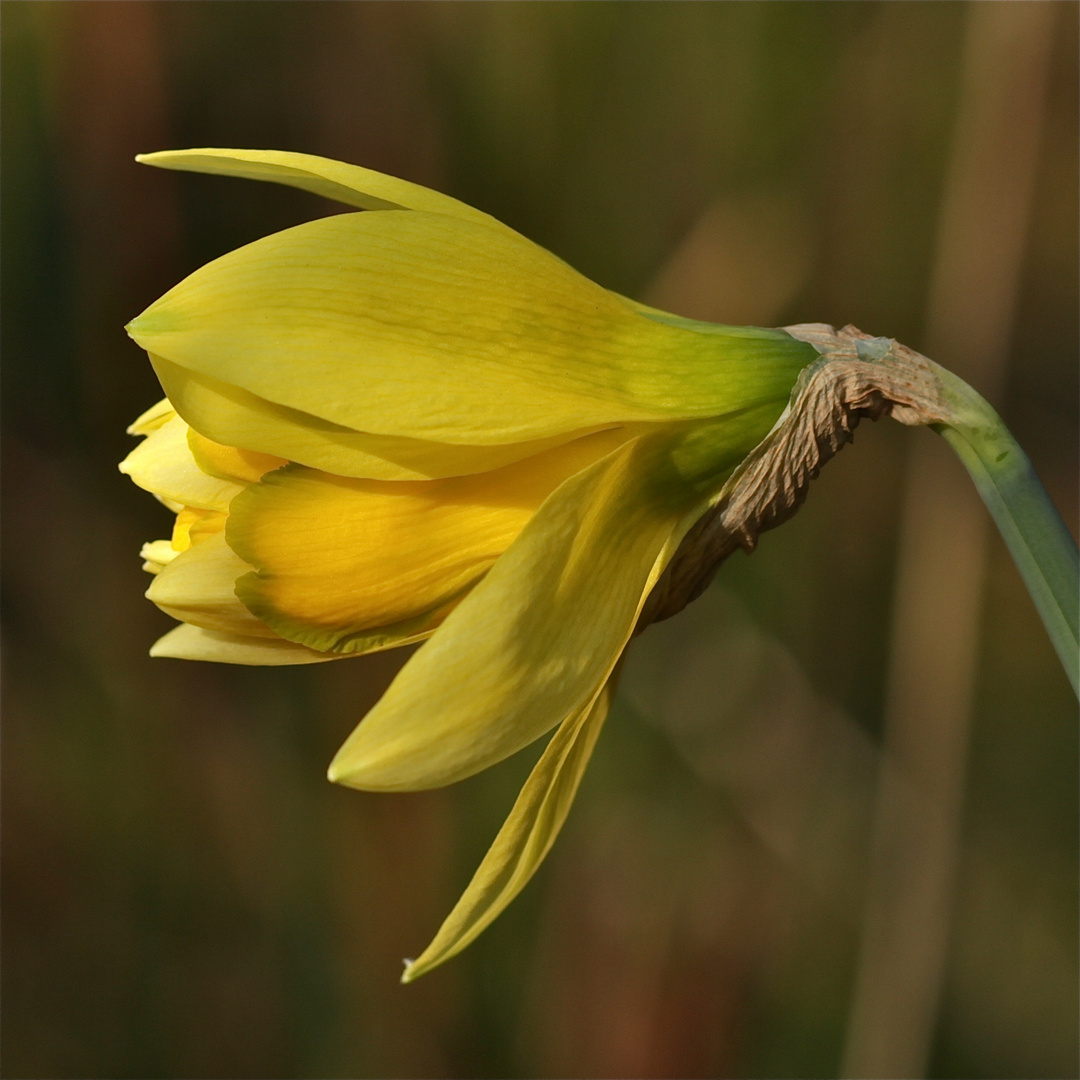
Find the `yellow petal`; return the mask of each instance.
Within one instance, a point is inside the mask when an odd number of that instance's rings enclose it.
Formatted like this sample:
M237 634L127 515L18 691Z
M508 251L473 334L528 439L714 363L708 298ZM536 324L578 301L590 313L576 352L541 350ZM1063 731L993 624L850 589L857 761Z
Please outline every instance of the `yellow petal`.
M144 436L149 434L174 417L175 412L170 401L166 397L139 416L127 429L128 434Z
M192 274L133 321L128 331L149 353L265 398L357 431L476 446L504 444L625 422L710 417L775 400L786 400L798 370L817 356L814 349L782 332L741 327L722 334L694 332L643 316L548 253L513 233L462 218L419 212L342 214L286 230L224 256Z
M241 580L250 567L235 555L225 542L223 533L219 532L180 553L173 552L172 560L150 567L156 575L146 594L159 608L176 619L217 634L282 643L286 640L251 613L236 595L237 579ZM460 598L454 597L448 603L395 624L376 627L356 634L346 650L330 653L291 642L299 652L277 645L275 651L250 654L266 658L228 662L259 663L289 663L312 662L303 658L309 653L324 659L381 651L416 642L430 636ZM200 648L216 641L214 637L197 639L187 635L175 640L200 643ZM274 660L275 656L296 658ZM166 655L163 651L151 655Z
M173 532L171 546L175 552L181 552L224 530L227 519L227 515L218 511L186 507L178 513Z
M256 482L266 473L287 464L289 460L277 456L220 444L189 428L187 439L193 458L200 469L208 475L242 484Z
M416 790L452 783L500 761L583 708L610 673L629 638L645 598L685 534L736 465L769 430L781 410L777 405L677 431L634 439L565 482L538 510L512 545L424 647L410 659L381 700L345 742L330 766L330 778L350 786L373 790Z
M150 651L151 657L164 657L260 666L275 666L316 663L340 658L333 654L320 653L279 638L261 638L218 632L183 623L156 641Z
M482 221L490 226L505 228L492 217L453 198L420 185L357 166L317 156L292 152L257 150L201 148L150 153L135 156L138 162L168 169L223 175L275 182L299 188L345 204L367 210L407 209L428 211Z
M142 569L147 572L156 575L179 554L169 540L158 540L143 544L139 556L144 560Z
M187 440L188 425L179 417L175 416L149 434L119 465L120 471L130 476L137 485L172 503L226 512L232 498L242 490L241 485L210 476L200 470L191 453Z
M564 433L554 437L499 446L459 446L397 436L374 435L345 428L294 409L278 405L216 379L195 373L151 354L155 370L181 416L195 429L218 443L276 456L341 476L388 480L417 480L469 474L495 469L590 433L586 431Z
M465 891L429 945L415 961L408 961L401 982L409 983L463 950L501 913L527 883L546 856L565 821L614 696L615 677L613 673L592 704L563 722L552 738L521 791L507 819Z
M226 544L224 533L219 532L178 555L155 576L146 594L158 607L176 619L212 630L258 637L275 637L274 632L254 617L235 595L235 580L250 569Z
M234 499L227 527L228 543L258 571L237 582L237 593L250 610L281 635L321 650L350 651L370 648L369 630L403 622L456 601L502 554L543 501L564 480L626 440L625 432L602 432L491 472L439 480L393 483L345 478L295 466L272 473Z

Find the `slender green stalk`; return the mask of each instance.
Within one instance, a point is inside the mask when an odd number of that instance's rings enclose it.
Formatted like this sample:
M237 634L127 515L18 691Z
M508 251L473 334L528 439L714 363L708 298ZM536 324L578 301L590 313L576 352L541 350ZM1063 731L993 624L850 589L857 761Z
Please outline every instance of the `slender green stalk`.
M1074 689L1080 697L1080 558L1077 546L1037 476L1030 461L992 407L961 379L938 367L942 393L954 411L950 423L933 425L952 447L965 465L1012 555Z

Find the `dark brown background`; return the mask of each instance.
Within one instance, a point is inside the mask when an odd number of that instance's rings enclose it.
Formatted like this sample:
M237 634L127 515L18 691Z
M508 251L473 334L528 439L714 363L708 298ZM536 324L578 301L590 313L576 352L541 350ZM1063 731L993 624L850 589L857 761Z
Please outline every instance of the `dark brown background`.
M422 949L477 862L529 765L519 759L449 790L409 796L357 795L323 781L329 756L392 676L397 655L300 670L246 670L148 659L147 647L170 623L143 598L138 546L166 529L166 513L115 471L131 444L123 427L158 395L150 368L121 326L200 263L263 234L339 209L299 192L235 180L166 174L133 164L136 151L207 145L295 149L353 161L436 187L492 212L607 286L690 315L736 323L845 322L928 349L928 308L952 162L966 124L959 102L996 101L1000 72L965 68L965 45L982 4L161 2L3 3L3 1072L10 1077L627 1076L837 1076L852 1025L875 776L881 744L908 452L933 435L879 424L829 466L798 518L725 568L714 591L681 617L644 635L564 836L530 889L468 953L411 988L397 986L401 958ZM928 949L943 965L926 1069L934 1077L1077 1075L1077 755L1075 702L1003 546L994 538L981 577L970 745L955 788L962 800L945 939ZM998 169L977 171L967 209L1001 195L1004 208L980 217L991 240L1011 205L1023 225L999 406L1075 531L1077 478L1077 30L1074 4L1046 7L1053 26L1042 96L1010 102L1037 137L1032 190L1021 207L996 188Z

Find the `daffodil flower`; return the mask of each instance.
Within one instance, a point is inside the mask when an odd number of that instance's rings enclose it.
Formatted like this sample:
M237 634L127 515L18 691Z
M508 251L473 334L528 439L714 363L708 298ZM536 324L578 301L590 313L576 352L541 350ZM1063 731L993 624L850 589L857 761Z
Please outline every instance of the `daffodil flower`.
M689 535L719 558L735 543L753 544L724 514L734 488L757 493L770 467L761 453L797 424L788 402L824 363L813 334L697 323L655 311L611 293L493 218L440 193L358 167L295 153L204 149L145 155L140 160L157 166L281 182L363 209L306 223L235 250L193 273L131 322L127 332L147 351L167 396L130 429L145 438L120 467L176 514L172 537L143 547L144 566L154 577L147 596L181 623L153 646L152 655L248 664L298 664L333 660L428 639L333 758L330 779L366 791L409 791L453 784L555 731L477 874L427 950L405 970L408 981L465 948L518 893L544 857L563 823L610 705L622 655L638 624L684 604L710 569L672 562ZM749 515L763 528L778 518L769 497Z

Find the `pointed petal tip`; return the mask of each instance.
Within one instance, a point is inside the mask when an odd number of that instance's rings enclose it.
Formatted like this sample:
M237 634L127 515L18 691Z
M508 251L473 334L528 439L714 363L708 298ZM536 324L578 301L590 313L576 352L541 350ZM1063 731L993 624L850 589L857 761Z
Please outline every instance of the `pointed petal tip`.
M327 779L332 783L343 785L358 790L378 791L383 790L406 790L381 787L366 781L362 777L364 769L358 767L355 761L344 761L341 751L333 758L327 770Z
M154 339L174 328L174 324L167 313L163 313L160 305L163 298L159 298L125 325L124 329L130 339L149 353L156 353L157 349L153 347Z
M330 782L352 788L356 790L389 790L367 782L370 778L364 776L365 769L356 762L354 754L351 761L344 753L344 745L335 755L327 768L327 777Z
M350 781L350 774L353 770L346 764L343 752L344 746L338 748L327 769L327 778L331 783L355 786Z
M435 781L413 775L402 778L399 770L392 765L388 767L384 762L370 761L360 764L355 761L340 762L335 758L328 767L327 774L328 781L359 791L384 793L389 792L410 792L428 790L454 782L441 777Z
M403 961L404 969L400 978L400 983L405 986L415 980L421 972L415 972L414 967L415 963L413 959L405 958Z
M155 166L161 166L164 161L191 153L191 150L162 150L145 153L136 154L134 159L137 163Z
M163 649L162 644L164 637L154 642L148 651L148 655L152 658L159 658L171 656L171 654Z
M158 167L163 167L168 168L170 160L178 156L182 156L192 152L183 150L164 150L135 154L134 160L138 163Z
M153 332L154 327L147 325L147 315L156 305L152 305L130 320L123 328L128 337L140 347L149 350L143 339L148 332Z

